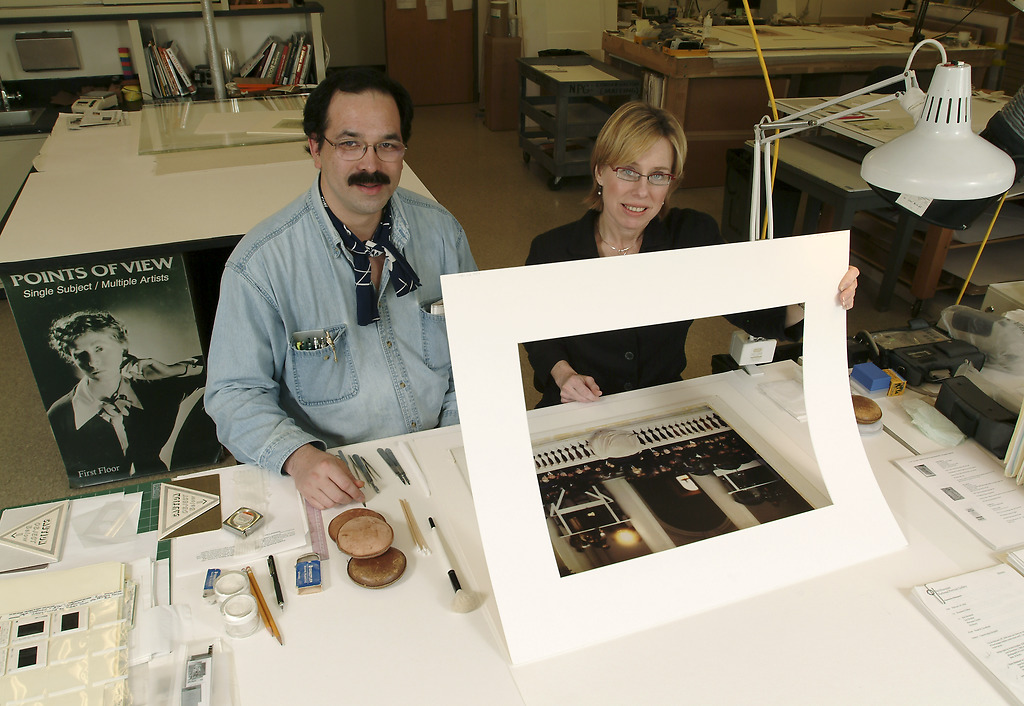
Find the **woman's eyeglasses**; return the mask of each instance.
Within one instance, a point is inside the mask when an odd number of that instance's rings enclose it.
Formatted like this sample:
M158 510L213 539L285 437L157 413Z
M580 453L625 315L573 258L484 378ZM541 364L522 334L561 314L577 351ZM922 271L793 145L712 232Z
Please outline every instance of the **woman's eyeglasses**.
M355 161L361 159L365 154L370 145L360 141L348 139L340 141L336 143L324 137L324 141L333 146L341 159L348 161ZM394 162L402 159L406 151L406 145L396 141L382 141L371 146L378 158L386 162Z
M657 172L649 174L643 174L626 167L610 168L620 180L631 182L637 182L642 177L646 178L651 186L668 186L677 177L669 173Z

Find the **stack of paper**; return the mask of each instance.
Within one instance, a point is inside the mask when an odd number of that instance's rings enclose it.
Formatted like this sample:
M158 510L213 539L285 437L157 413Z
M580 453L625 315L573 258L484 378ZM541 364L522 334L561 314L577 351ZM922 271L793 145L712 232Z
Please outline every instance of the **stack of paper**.
M1005 563L992 567L915 587L912 593L926 613L942 628L947 635L973 656L979 665L993 676L1017 702L1024 703L1024 666L1019 657L1024 649L1024 603L1019 599L1024 593L1024 577Z

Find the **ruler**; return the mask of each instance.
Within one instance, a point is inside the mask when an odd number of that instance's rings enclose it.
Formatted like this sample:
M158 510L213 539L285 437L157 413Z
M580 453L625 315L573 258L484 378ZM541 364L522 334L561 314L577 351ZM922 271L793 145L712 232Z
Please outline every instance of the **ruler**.
M305 507L308 521L312 550L320 556L321 562L327 561L329 557L328 545L321 511L313 507L309 502L304 500Z

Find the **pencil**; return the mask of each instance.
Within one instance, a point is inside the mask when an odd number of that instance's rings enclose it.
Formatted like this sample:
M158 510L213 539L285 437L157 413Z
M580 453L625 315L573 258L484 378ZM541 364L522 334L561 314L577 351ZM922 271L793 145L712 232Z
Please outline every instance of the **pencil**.
M257 602L259 610L263 623L279 643L283 645L283 639L269 610L255 577L251 567L246 566L245 571L249 579L251 590Z

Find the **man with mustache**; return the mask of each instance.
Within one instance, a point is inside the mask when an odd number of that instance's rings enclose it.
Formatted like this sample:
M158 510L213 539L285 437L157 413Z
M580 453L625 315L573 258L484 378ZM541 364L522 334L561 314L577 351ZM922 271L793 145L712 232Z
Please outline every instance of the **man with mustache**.
M309 96L304 111L304 130L319 177L303 196L250 231L239 243L226 264L209 356L206 407L217 424L219 438L238 460L291 475L300 493L320 510L364 499L361 481L354 479L344 461L324 451L330 447L459 423L441 298L440 275L476 269L463 229L451 214L435 202L398 187L414 110L408 93L400 84L371 69L352 69L330 74Z

